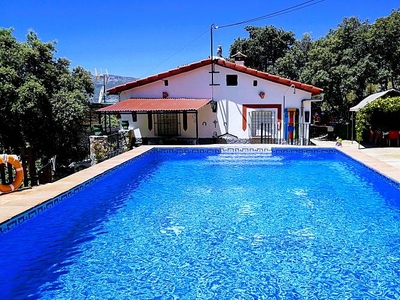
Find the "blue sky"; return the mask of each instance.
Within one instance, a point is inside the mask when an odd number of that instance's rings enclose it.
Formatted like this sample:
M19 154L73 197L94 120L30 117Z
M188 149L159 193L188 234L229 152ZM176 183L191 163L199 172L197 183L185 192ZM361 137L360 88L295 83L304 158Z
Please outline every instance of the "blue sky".
M93 73L95 68L117 75L137 77L145 77L206 58L210 55L210 30L211 24L222 26L255 18L273 13L302 4L307 7L252 23L213 30L214 55L218 44L223 46L223 56L229 55L229 48L236 38L248 37L244 27L273 25L286 31L293 31L299 40L304 33L310 33L314 40L326 35L330 29L336 29L345 17L357 17L362 21L374 22L378 18L389 16L392 10L400 8L400 0L385 0L381 1L371 0L280 0L215 1L205 0L200 1L156 0L116 0L112 1L94 0L11 0L0 0L0 28L14 28L14 35L18 41L23 42L29 29L35 31L43 42L57 41L56 50L56 57L64 57L70 60L72 67L81 66Z

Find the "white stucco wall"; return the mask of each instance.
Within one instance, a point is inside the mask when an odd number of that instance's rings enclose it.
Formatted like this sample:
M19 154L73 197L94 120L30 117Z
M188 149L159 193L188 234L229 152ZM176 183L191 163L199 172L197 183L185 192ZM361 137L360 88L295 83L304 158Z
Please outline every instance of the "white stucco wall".
M243 105L270 105L278 107L282 107L285 97L285 107L301 109L301 100L311 98L311 93L298 89L294 95L293 88L244 73L217 65L215 65L214 86L211 86L211 66L207 66L167 78L168 86L162 80L122 92L120 96L120 101L131 98L162 98L163 92L167 92L170 98L209 98L218 102L218 113L213 113L209 104L198 110L199 138L210 138L214 135L220 135L228 132L240 138L249 138L249 123L243 131ZM138 115L138 122L133 123L130 115L122 115L122 120L129 120L132 128L140 127L143 136L154 136L154 124L152 131L148 130L147 121L147 115ZM181 130L181 137L194 137L196 130L194 114L188 114L188 131ZM238 86L226 86L226 76L229 74L238 76ZM310 111L311 101L304 101L304 111ZM265 97L261 100L259 92L265 92ZM246 114L250 114L252 109L248 109ZM256 79L257 86L252 85ZM246 121L249 122L249 116Z

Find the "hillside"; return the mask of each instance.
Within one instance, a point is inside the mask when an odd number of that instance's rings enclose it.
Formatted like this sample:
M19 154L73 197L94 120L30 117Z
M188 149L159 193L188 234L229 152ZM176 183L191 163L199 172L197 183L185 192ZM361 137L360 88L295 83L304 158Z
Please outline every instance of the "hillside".
M106 85L106 90L112 87L123 84L127 82L133 81L137 79L138 78L131 77L127 77L116 75L107 75L109 76L108 81ZM91 102L97 103L99 98L100 91L103 87L104 81L103 83L103 78L97 78L94 76L92 76L93 81L95 86L94 95ZM109 95L111 96L106 96L106 102L115 102L119 99L117 95Z

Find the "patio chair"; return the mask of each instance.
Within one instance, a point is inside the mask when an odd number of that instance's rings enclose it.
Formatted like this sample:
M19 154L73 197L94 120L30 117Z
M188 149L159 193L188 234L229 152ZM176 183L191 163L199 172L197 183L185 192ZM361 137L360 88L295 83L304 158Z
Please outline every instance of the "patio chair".
M141 145L142 145L143 141L141 133L140 128L135 128L134 131L134 146L137 147Z
M400 131L398 130L389 130L388 137L388 145L391 146L391 144L392 140L396 140L397 142L397 146L399 146L400 138Z
M378 130L374 130L370 129L369 137L369 141L371 145L372 144L376 145L380 143L382 138L382 132Z
M369 131L369 143L372 144L375 140L375 133L371 128Z
M382 135L382 131L378 130L377 129L374 133L375 145L378 145L376 144L381 143Z

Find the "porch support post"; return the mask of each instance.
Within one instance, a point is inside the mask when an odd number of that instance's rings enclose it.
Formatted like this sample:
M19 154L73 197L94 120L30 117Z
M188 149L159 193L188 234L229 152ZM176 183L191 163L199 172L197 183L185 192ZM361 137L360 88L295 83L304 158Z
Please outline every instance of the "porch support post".
M195 113L196 127L196 143L198 146L199 142L199 133L198 118L198 112L196 109Z
M105 134L107 131L107 114L108 113L104 112L104 127L103 130Z
M353 132L354 134L354 112L351 112L351 143L353 144L354 137Z
M109 129L108 131L111 135L111 114L112 113L108 114L108 119Z

